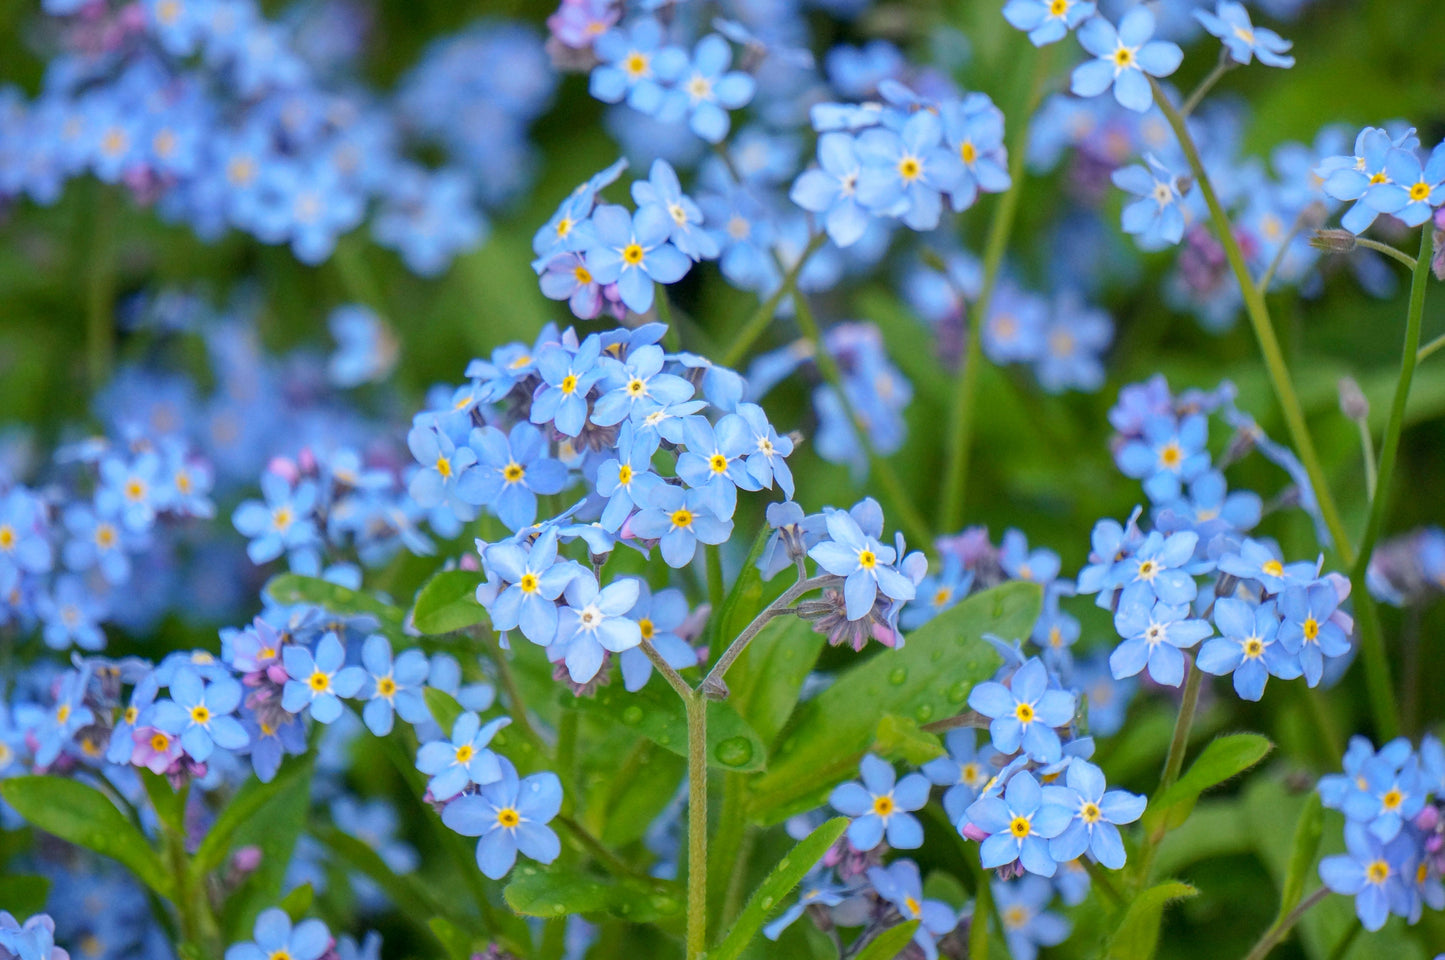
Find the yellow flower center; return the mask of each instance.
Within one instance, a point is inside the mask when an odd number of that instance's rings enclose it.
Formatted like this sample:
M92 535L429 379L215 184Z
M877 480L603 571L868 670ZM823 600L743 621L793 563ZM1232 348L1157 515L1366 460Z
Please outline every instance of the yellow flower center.
M1177 441L1171 441L1160 450L1159 459L1161 465L1170 469L1177 469L1183 460L1183 452Z
M709 467L715 473L720 474L725 473L728 467L728 461L726 457L720 453L715 453L709 459Z
M169 738L165 733L157 732L152 735L150 742L150 746L153 751L158 753L167 751L171 743Z
M1062 17L1067 11L1070 0L1051 0L1049 11L1050 15L1056 17Z
M627 385L627 392L634 397L639 397L645 395L646 391L646 386L645 382L637 378L632 378Z
M316 669L309 677L307 682L310 689L318 693L328 690L330 683L330 676L324 672Z
M699 74L695 74L690 80L687 86L688 93L695 100L704 100L710 98L712 91L712 84L709 79Z
M1422 181L1416 183L1410 189L1409 194L1411 201L1423 201L1427 200L1431 192L1430 185Z
M126 484L124 488L124 493L127 498L132 501L138 501L144 498L146 491L146 485L138 479L131 479Z
M61 703L56 710L56 717L59 724L65 724L71 715L72 709L70 705L66 703Z
M278 531L285 531L294 522L294 517L291 510L287 507L282 506L273 511L273 524Z
M204 726L209 723L212 714L204 704L199 704L190 709L190 716L193 723Z
M1128 68L1133 62L1133 50L1129 48L1120 46L1113 55L1113 60L1117 68Z
M648 618L641 618L638 622L639 630L641 635L644 640L651 640L655 633L655 624Z
M1030 918L1028 911L1023 907L1018 905L1014 905L1002 910L1002 920L1005 927L1011 930L1020 929L1027 925ZM1057 4L1064 0L1053 0Z
M9 525L0 525L0 550L4 550L8 551L14 548L17 538L17 536L13 527Z
M455 753L455 758L457 764L468 764L475 754L474 748L470 745L465 744L456 748Z
M1391 869L1388 863L1383 860L1377 860L1370 863L1366 870L1366 876L1369 883L1376 884L1382 884L1388 880L1391 875Z
M268 960L292 960L292 955L284 947L269 954Z
M508 463L503 469L502 473L505 481L510 484L522 480L525 475L525 468L514 461Z
M1320 626L1316 619L1312 616L1306 618L1302 625L1302 632L1306 642L1315 642L1318 637Z
M649 70L650 58L641 52L633 51L624 59L624 69L634 79L640 78L647 74Z
M960 156L962 160L966 165L973 165L977 159L977 149L970 141L964 141L960 147ZM1061 0L1056 0L1056 2L1061 2Z
M625 486L629 485L633 478L633 469L628 464L623 464L619 466L618 477L619 484Z
M904 904L908 914L908 919L916 919L921 913L921 905L914 897L905 895L904 900Z
M578 379L575 375L569 374L563 378L560 388L564 394L571 394L576 391L578 384Z
M179 17L181 6L178 0L164 0L156 6L156 12L158 20L165 24L171 24Z
M622 251L623 260L630 265L635 266L641 263L644 258L644 250L638 243L630 243Z
M873 812L881 817L885 818L891 815L895 808L895 803L891 795L881 795L874 798L873 803Z
M593 281L593 277L589 270L582 264L578 264L573 268L574 276L579 285L590 285Z
M126 723L133 725L135 724L138 718L139 710L134 706L129 706L124 712L123 716Z
M680 508L673 512L670 519L673 526L679 528L687 528L692 525L694 517L691 511L685 508Z
M860 567L866 570L871 570L875 568L877 564L877 556L873 551L866 549L859 551L858 562Z
M667 208L674 221L680 226L687 224L687 213L683 207L677 203L673 203Z
M899 161L897 169L900 176L905 182L911 182L919 177L922 171L922 163L915 157L908 156Z
M1404 798L1402 792L1397 788L1392 788L1383 796L1381 801L1383 809L1390 811L1397 810L1401 805Z
M1093 824L1098 822L1102 818L1102 813L1098 805L1092 802L1085 802L1080 810L1080 817L1086 824Z
M943 587L935 592L932 603L936 606L941 606L951 601L953 594L952 588Z
M1144 560L1138 563L1138 578L1145 581L1152 581L1157 574L1158 568L1154 561L1150 560Z
M1022 702L1017 704L1015 711L1016 718L1023 724L1028 724L1034 721L1035 717L1035 711L1031 704L1026 702Z
M1258 637L1248 637L1243 644L1243 652L1245 657L1249 659L1254 659L1261 656L1264 648L1264 642Z
M391 698L397 691L397 685L394 679L390 676L381 677L377 682L377 690L380 695L387 698Z
M1284 572L1281 562L1274 560L1269 560L1263 564L1261 568L1264 573L1274 577L1282 577Z
M436 461L435 467L442 478L449 478L452 474L452 467L449 458L443 456L439 456Z
M1028 818L1021 816L1015 816L1011 821L1009 825L1009 833L1016 838L1021 839L1028 837L1031 833L1031 823Z
M497 814L497 821L503 828L514 828L519 824L521 819L519 813L513 808L507 807L499 810Z
M969 763L961 766L960 771L960 779L962 783L971 787L976 785L982 780L982 774L981 769L977 763Z
M573 223L571 219L564 216L558 222L555 229L556 233L559 238L564 238L570 233Z
M1385 172L1382 170L1371 176L1369 182L1371 185L1389 182L1389 178Z

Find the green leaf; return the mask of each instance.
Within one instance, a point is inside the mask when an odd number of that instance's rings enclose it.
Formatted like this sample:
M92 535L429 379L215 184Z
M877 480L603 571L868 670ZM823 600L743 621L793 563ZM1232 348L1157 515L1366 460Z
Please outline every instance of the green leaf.
M911 942L922 921L914 919L891 927L881 933L870 942L861 952L856 955L855 960L894 960Z
M0 794L19 815L35 827L62 839L118 861L155 892L169 899L174 895L174 884L160 857L144 836L103 793L80 782L53 776L20 776L0 782Z
M685 708L680 698L661 676L655 676L642 690L632 694L615 686L603 687L593 698L569 698L563 702L565 707L608 719L631 728L672 752L685 756L689 747ZM762 770L766 764L767 750L761 738L738 714L729 703L709 701L707 705L707 759L709 766L741 772Z
M1166 881L1150 888L1134 898L1108 945L1105 956L1110 960L1151 960L1157 946L1163 910L1169 902L1198 895L1197 889L1187 884L1176 881Z
M912 766L920 766L929 761L945 755L947 751L938 735L922 730L914 719L893 714L887 714L879 722L872 751L892 760L901 760Z
M32 914L40 912L45 908L51 883L48 877L35 875L7 874L0 876L0 904L22 921Z
M1323 834L1324 817L1322 801L1318 792L1312 790L1308 794L1296 825L1293 844L1282 890L1278 918L1282 920L1302 899L1306 882L1313 873L1313 867Z
M804 680L811 673L824 646L824 637L813 630L810 623L797 617L785 616L773 619L756 635L729 671L726 680L730 688L729 703L758 733L766 744L773 744L796 705Z
M1153 831L1161 821L1166 821L1170 827L1176 826L1187 817L1198 797L1204 792L1240 774L1257 764L1269 753L1273 746L1269 739L1257 734L1243 733L1217 737L1209 743L1182 777L1167 790L1151 800L1145 828Z
M252 929L256 916L264 909L275 905L281 894L286 872L307 819L311 801L310 787L315 755L308 755L293 760L269 785L249 780L221 813L211 831L202 842L202 848L211 841L223 819L229 819L238 807L250 812L235 817L228 842L217 839L207 854L208 859L219 857L216 864L223 863L230 850L255 846L261 853L260 864L228 898L222 913L223 932L234 941ZM201 858L199 849L193 861L193 876L199 879L209 874L197 866Z
M636 749L642 751L635 766L630 766L627 776L615 765L602 780L603 789L597 797L599 808L594 808L590 802L585 806L589 813L600 808L600 838L605 845L615 849L640 839L677 794L677 790L686 771L686 759L659 747L650 740L643 739L636 742ZM633 758L627 758L620 762L631 764Z
M460 923L462 918L448 903L446 899L438 896L428 888L416 873L401 875L392 870L370 845L332 826L319 826L312 833L334 856L351 870L364 875L378 886L402 914L412 918L445 917Z
M399 632L403 629L404 613L401 609L386 603L363 591L356 591L319 578L287 573L276 576L266 583L265 592L276 602L284 604L304 603L319 606L333 613L345 615L367 614L376 618L384 628Z
M963 711L974 684L988 679L1000 664L1000 657L981 636L993 632L1006 638L1025 637L1040 612L1042 592L1036 583L1012 582L968 598L911 633L902 650L884 650L844 672L829 688L797 709L770 758L768 771L750 782L749 813L756 820L768 826L822 803L831 787L851 776L860 758L873 745L880 721L888 714L910 717L921 724Z
M450 736L453 727L458 717L463 713L463 709L453 696L439 689L428 686L423 689L423 696L426 704L433 717L446 735Z
M735 960L762 928L769 914L817 864L847 828L849 820L844 817L836 817L825 822L814 830L777 863L749 900L721 943L708 954L709 960Z
M674 882L639 877L622 879L597 877L554 865L548 869L524 862L513 869L511 882L503 889L504 899L513 910L525 916L556 918L571 914L590 914L607 913L637 923L649 923L682 913L685 905L685 891Z
M418 592L411 616L412 624L422 633L430 635L446 634L489 621L485 609L476 601L475 592L482 579L479 573L465 570L451 570L438 573L427 581Z
M314 890L310 881L301 884L291 891L277 904L290 918L293 923L301 921L310 909L314 898Z
M309 785L311 758L304 758L286 765L269 784L250 778L223 809L195 852L192 863L193 877L204 878L219 868L229 853L237 831L271 802L286 792L298 781L304 781Z

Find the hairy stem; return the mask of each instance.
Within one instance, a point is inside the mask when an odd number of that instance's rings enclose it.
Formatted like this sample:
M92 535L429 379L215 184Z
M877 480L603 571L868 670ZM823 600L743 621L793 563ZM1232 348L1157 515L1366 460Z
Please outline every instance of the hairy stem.
M1263 960L1285 937L1299 921L1307 911L1325 899L1331 891L1323 885L1301 901L1287 916L1276 921L1262 936L1246 956L1244 960Z
M1051 48L1028 54L1034 58L1032 77L1022 109L1016 111L1009 152L1010 187L999 198L990 225L984 256L984 277L979 297L966 317L967 339L960 375L956 377L949 410L946 463L940 492L942 532L953 531L961 525L965 499L979 371L984 359L980 330L986 321L1012 231L1021 194L1030 125L1025 118L1031 115L1041 96L1048 73Z
M1361 237L1356 237L1354 242L1358 246L1381 253L1397 261L1412 271L1417 269L1418 261L1392 245Z
M725 699L727 686L722 682L727 671L746 648L748 644L769 621L782 614L799 598L837 578L825 575L809 579L800 579L756 616L731 643L709 672L698 689L703 695L716 699Z
M688 818L688 913L686 929L686 960L700 960L705 956L707 936L707 798L706 725L707 701L699 694L689 691L685 698L688 732L688 765L689 787Z
M1229 219L1218 199L1184 119L1169 101L1166 92L1151 78L1154 98L1178 139L1210 212L1216 237L1221 244L1241 290L1246 310L1261 350L1275 395L1281 407L1292 442L1304 466L1335 549L1346 566L1353 564L1354 555L1336 504L1330 491L1299 400L1295 390L1262 293L1252 280Z
M1202 672L1194 663L1193 658L1186 655L1186 670L1188 674L1165 766L1157 793L1161 794L1175 783L1181 771L1188 744L1189 736L1197 708L1199 694L1202 682Z

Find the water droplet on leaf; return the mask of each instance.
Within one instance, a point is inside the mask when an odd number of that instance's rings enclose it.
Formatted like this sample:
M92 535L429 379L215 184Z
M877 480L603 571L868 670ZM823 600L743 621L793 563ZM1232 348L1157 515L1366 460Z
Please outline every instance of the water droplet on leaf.
M716 750L717 759L722 763L729 766L741 766L748 763L753 758L753 746L746 737L739 736L726 739L718 744Z

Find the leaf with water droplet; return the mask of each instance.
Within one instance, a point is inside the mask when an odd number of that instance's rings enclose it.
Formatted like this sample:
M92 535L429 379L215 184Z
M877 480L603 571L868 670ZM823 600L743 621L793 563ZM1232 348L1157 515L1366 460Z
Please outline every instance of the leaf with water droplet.
M923 731L913 719L893 714L884 716L879 722L871 751L892 760L902 760L912 766L919 766L946 753L938 735Z
M752 758L752 745L746 737L732 737L720 742L715 749L715 756L718 761L725 766L737 768L746 765Z
M555 863L544 868L516 869L503 892L507 904L518 913L527 916L548 917L578 914L610 913L638 923L648 923L679 912L682 901L682 890L675 882L642 877L604 878Z
M767 744L774 742L796 704L804 682L819 657L824 644L824 637L812 630L811 624L797 617L780 617L773 620L759 632L729 672L726 679L731 691L728 701Z
M735 960L762 928L772 907L790 893L818 863L847 828L848 818L836 817L822 824L791 850L771 871L754 893L724 938L708 956L709 960Z
M765 774L753 778L748 814L756 821L769 826L822 803L835 785L855 775L858 761L873 744L880 720L888 714L917 719L926 709L928 718L956 715L974 684L989 679L1000 663L1000 657L982 637L985 632L1008 637L1026 636L1042 607L1042 593L1037 584L1015 581L966 599L911 633L903 649L883 650L841 673L831 686L797 708L784 733L786 747L773 751ZM935 664L930 657L938 649L947 651L943 659ZM902 669L902 682L892 682Z

